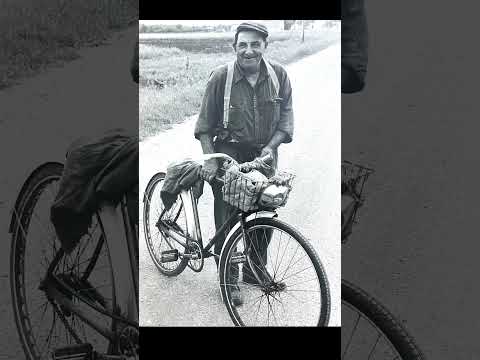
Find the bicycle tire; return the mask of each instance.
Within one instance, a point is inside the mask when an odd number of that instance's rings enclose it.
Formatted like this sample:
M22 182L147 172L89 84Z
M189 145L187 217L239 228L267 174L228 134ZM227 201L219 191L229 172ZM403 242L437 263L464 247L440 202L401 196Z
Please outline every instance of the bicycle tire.
M284 233L288 234L304 251L313 266L314 271L316 278L311 280L318 280L319 285L320 307L318 319L313 321L314 326L327 326L329 321L331 307L330 298L330 291L327 277L322 264L314 248L306 238L292 226L284 222L274 218L258 218L248 221L245 225L245 232L256 231L261 227L273 229L277 229ZM223 300L231 319L236 326L248 326L238 313L237 309L232 301L227 278L228 276L229 263L232 258L232 254L238 244L239 238L243 236L241 227L239 227L225 243L220 256L219 269L220 286ZM289 286L286 284L285 291L289 292ZM295 253L290 262L296 257ZM303 325L293 325L297 327Z
M10 255L10 285L15 322L25 356L29 360L42 359L43 351L40 355L36 348L36 342L39 338L34 337L31 318L35 314L28 311L28 301L25 277L25 258L28 245L29 237L29 232L36 206L42 196L46 193L48 185L60 179L63 169L63 165L56 163L48 163L35 170L26 182L16 202L12 231L12 239ZM63 254L61 247L56 251L56 234L52 233L54 255L52 261L57 261ZM85 272L90 276L97 261L99 254L95 252L92 258L95 264L87 263ZM48 308L56 306L49 301L42 305L43 313L40 323L41 324ZM110 341L106 341L104 352L113 352L116 344ZM115 308L115 289L113 285L113 273L110 264L110 276L112 280L112 307ZM111 331L115 331L117 322L113 319L109 319ZM105 235L100 227L101 234L95 249L99 246L100 241L104 241ZM69 316L57 304L56 308L61 310L64 319ZM74 324L76 317L70 314L70 325ZM84 340L86 339L85 326L83 332ZM68 332L65 328L65 337ZM59 312L55 314L60 318ZM108 253L106 258L109 262ZM79 337L83 335L76 333ZM50 309L53 315L54 310ZM38 214L36 220L39 221ZM50 267L50 262L46 265ZM69 271L74 271L70 267ZM46 210L50 209L49 205Z
M171 269L166 268L162 262L159 256L155 251L150 226L151 221L150 216L150 206L152 202L153 194L159 183L165 179L166 173L161 172L154 175L149 182L144 193L143 202L143 213L144 235L150 256L157 269L164 275L172 277L177 276L184 271L188 263L188 259L184 258L177 260L178 265ZM180 197L178 197L176 202L183 205Z
M342 280L341 291L342 309L345 303L357 310L361 314L384 335L398 355L403 360L425 360L425 356L417 345L413 338L407 331L403 325L398 321L388 309L372 296L357 286L345 280ZM344 327L342 325L342 331L346 331ZM347 350L342 350L342 352L347 352Z

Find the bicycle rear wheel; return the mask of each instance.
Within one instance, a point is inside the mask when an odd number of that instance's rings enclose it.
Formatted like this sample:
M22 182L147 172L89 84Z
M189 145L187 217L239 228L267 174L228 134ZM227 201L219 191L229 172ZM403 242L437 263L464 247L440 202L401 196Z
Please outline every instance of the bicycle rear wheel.
M95 350L105 353L112 349L114 344L91 328L79 317L69 311L48 294L41 285L50 269L53 275L70 286L93 302L110 309L115 307L115 290L113 284L113 276L104 234L95 217L87 235L81 238L76 248L69 254L64 254L50 219L50 209L56 195L63 168L61 164L48 163L33 173L21 193L15 208L10 259L10 280L13 310L19 336L27 359L50 359L53 351L58 348L83 343L90 343ZM115 321L109 317L101 318L95 313L99 323L108 329L115 330ZM71 301L78 305L79 301L74 294L67 294ZM82 307L85 312L94 311L87 307Z
M384 306L374 298L358 287L342 279L342 358L344 360L384 359L423 360L425 358L413 339L406 330Z
M236 326L328 326L330 310L330 298L328 281L322 265L313 247L297 230L280 220L268 218L257 218L247 222L245 226L246 240L240 227L226 242L221 252L219 267L221 292L225 304L232 320ZM235 288L239 289L245 302L237 307L232 300L232 291Z
M170 238L159 230L157 223L165 208L161 199L160 194L165 178L165 173L157 173L151 179L145 190L143 202L144 202L143 213L144 232L147 248L154 263L158 270L163 274L167 276L177 276L185 269L189 260L183 257L184 249L181 245ZM186 220L185 211L181 197L179 196L176 202L168 211L164 213L162 219L169 222L169 224L175 227L180 234L186 234ZM163 251L178 250L179 256L177 260L169 262L162 262L161 255Z

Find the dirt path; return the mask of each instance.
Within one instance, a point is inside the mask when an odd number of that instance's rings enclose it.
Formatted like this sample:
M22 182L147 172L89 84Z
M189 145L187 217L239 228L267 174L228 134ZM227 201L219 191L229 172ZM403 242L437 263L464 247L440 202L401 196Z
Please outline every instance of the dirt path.
M77 136L92 134L115 127L123 127L138 134L138 90L129 73L129 64L138 30L135 26L117 34L104 46L84 49L80 51L80 58L60 68L55 69L26 80L21 84L0 92L0 163L2 167L0 174L0 252L2 256L0 264L0 316L3 325L0 330L1 345L0 359L20 359L24 357L18 338L11 309L9 275L10 234L8 228L12 207L20 187L34 168L47 161L63 161L67 145Z
M340 159L340 100L339 96L340 72L340 45L336 44L318 53L286 67L292 83L296 126L293 143L280 147L280 168L290 169L298 175L287 207L279 211L280 217L297 227L311 240L319 254L326 269L331 286L333 308L330 325L340 326L340 288L339 195L338 188L340 172L338 166ZM205 269L198 275L188 269L176 278L166 278L159 274L151 260L141 230L140 238L140 324L150 326L174 325L195 326L233 326L220 297L214 259L207 259ZM190 156L201 154L200 144L192 137L196 116L183 123L140 144L140 190L142 194L150 177L158 171L165 170L168 162ZM214 234L213 221L213 198L208 184L199 204L203 237L207 238Z

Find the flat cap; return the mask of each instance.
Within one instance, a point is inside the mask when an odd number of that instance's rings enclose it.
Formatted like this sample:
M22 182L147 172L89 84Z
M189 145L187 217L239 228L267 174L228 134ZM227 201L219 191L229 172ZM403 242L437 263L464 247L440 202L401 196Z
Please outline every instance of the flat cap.
M254 22L243 22L237 27L236 31L237 35L239 32L243 30L252 31L256 31L260 33L266 37L268 37L268 30L266 26L262 24Z

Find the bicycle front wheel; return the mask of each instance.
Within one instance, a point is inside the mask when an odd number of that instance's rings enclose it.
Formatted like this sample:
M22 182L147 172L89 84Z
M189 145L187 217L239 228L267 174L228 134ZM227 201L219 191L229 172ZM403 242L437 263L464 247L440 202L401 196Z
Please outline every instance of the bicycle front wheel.
M413 339L406 330L384 306L377 300L358 287L342 279L341 291L342 305L342 355L341 359L346 360L383 359L423 360L425 358Z
M222 297L232 320L236 326L328 326L330 310L330 298L328 281L319 257L306 238L291 226L277 219L269 218L257 218L247 222L245 226L245 237L240 226L226 242L220 255L219 272ZM232 297L232 291L239 291L244 304L236 305Z

